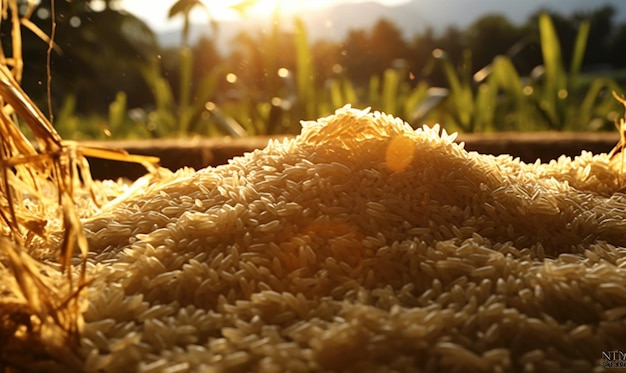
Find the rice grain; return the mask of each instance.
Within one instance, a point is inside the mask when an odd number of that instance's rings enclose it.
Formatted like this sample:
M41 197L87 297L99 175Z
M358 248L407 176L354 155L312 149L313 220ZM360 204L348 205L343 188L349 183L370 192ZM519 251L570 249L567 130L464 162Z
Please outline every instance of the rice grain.
M618 180L620 163L604 154L563 157L548 163L526 164L509 156L490 156L467 151L438 126L416 130L397 118L345 107L329 117L304 123L301 135L230 160L227 165L199 170L164 171L155 181L126 189L115 183L99 183L109 197L116 194L123 198L85 215L84 226L89 243L84 318L81 347L69 353L85 370L158 372L331 371L586 371L597 367L603 347L626 345L626 338L620 332L625 320L626 202ZM61 283L62 271L51 263L44 270ZM66 371L68 359L58 359L55 371Z

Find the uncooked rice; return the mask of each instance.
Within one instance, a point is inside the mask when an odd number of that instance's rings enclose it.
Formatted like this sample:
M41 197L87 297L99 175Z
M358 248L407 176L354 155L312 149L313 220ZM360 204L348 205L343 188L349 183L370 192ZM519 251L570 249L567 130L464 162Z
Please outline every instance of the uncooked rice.
M467 151L439 126L415 130L400 120L386 115L344 107L332 116L303 124L302 134L294 139L272 142L265 148L233 159L226 165L196 171L184 169L152 179L145 177L129 188L117 183L98 184L119 197L102 208L82 212L90 246L87 271L89 280L80 348L57 353L55 362L29 361L34 369L45 366L47 371L126 372L306 372L310 371L383 372L565 372L601 371L610 351L626 351L626 195L622 194L620 160L585 152L573 159L562 157L549 163L526 164L509 156L490 156Z

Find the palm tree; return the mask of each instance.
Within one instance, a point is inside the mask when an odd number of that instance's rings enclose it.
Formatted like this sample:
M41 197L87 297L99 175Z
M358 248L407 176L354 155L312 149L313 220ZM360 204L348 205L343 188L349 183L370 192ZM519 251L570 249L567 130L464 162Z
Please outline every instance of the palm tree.
M184 16L184 21L182 33L182 41L181 45L179 66L180 70L180 79L178 109L178 125L181 133L186 133L188 129L192 127L192 123L194 110L191 93L193 76L193 53L189 45L190 23L190 15L192 10L197 7L203 8L206 12L215 34L218 30L218 26L217 22L210 12L206 4L201 0L177 0L169 10L168 19L180 15ZM249 7L255 4L259 0L241 0L230 7L240 13L244 13ZM202 102L194 104L205 105Z
M215 20L211 15L209 11L207 6L200 0L178 0L169 10L168 18L172 18L176 16L181 15L184 17L184 21L182 33L182 46L184 50L189 47L190 19L190 15L192 10L197 7L202 8L206 11L210 21L214 30L217 30L217 24Z
M168 18L172 18L181 15L184 17L184 21L182 33L182 47L185 48L189 46L190 18L191 11L196 8L203 8L206 12L214 32L218 32L218 24L214 17L211 14L206 4L201 0L177 0L172 6L169 11ZM245 14L249 8L256 4L259 0L242 0L232 5L229 5L230 8L241 14Z

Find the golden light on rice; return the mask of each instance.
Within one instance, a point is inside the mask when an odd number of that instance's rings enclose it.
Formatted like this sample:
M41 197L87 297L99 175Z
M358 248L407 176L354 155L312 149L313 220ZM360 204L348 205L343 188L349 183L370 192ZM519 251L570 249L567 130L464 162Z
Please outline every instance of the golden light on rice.
M601 368L603 352L624 348L626 237L626 199L620 190L618 158L585 152L573 159L563 157L549 163L526 164L507 156L491 156L468 152L440 127L415 129L394 117L345 107L329 117L304 124L302 134L294 139L271 142L266 148L232 159L227 165L196 171L185 169L139 179L133 187L109 181L95 182L94 193L111 201L103 206L80 202L87 194L77 196L89 249L87 256L85 305L80 315L79 346L27 361L28 366L49 370L169 372L236 371L536 371L590 371ZM36 263L58 287L64 277L53 260ZM49 250L45 242L36 241L29 250ZM61 227L50 235L62 235ZM10 275L2 268L3 279Z
M387 147L386 154L386 160L387 166L391 171L401 172L409 166L413 160L415 152L415 145L414 141L407 137L400 135L392 138Z

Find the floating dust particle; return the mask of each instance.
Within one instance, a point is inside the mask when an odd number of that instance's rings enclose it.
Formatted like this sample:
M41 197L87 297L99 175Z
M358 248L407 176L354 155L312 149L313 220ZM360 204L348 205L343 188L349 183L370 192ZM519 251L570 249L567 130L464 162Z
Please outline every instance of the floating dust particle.
M392 138L386 150L386 164L388 169L395 172L402 172L410 165L414 157L416 146L414 141L408 137L401 135L399 135Z

